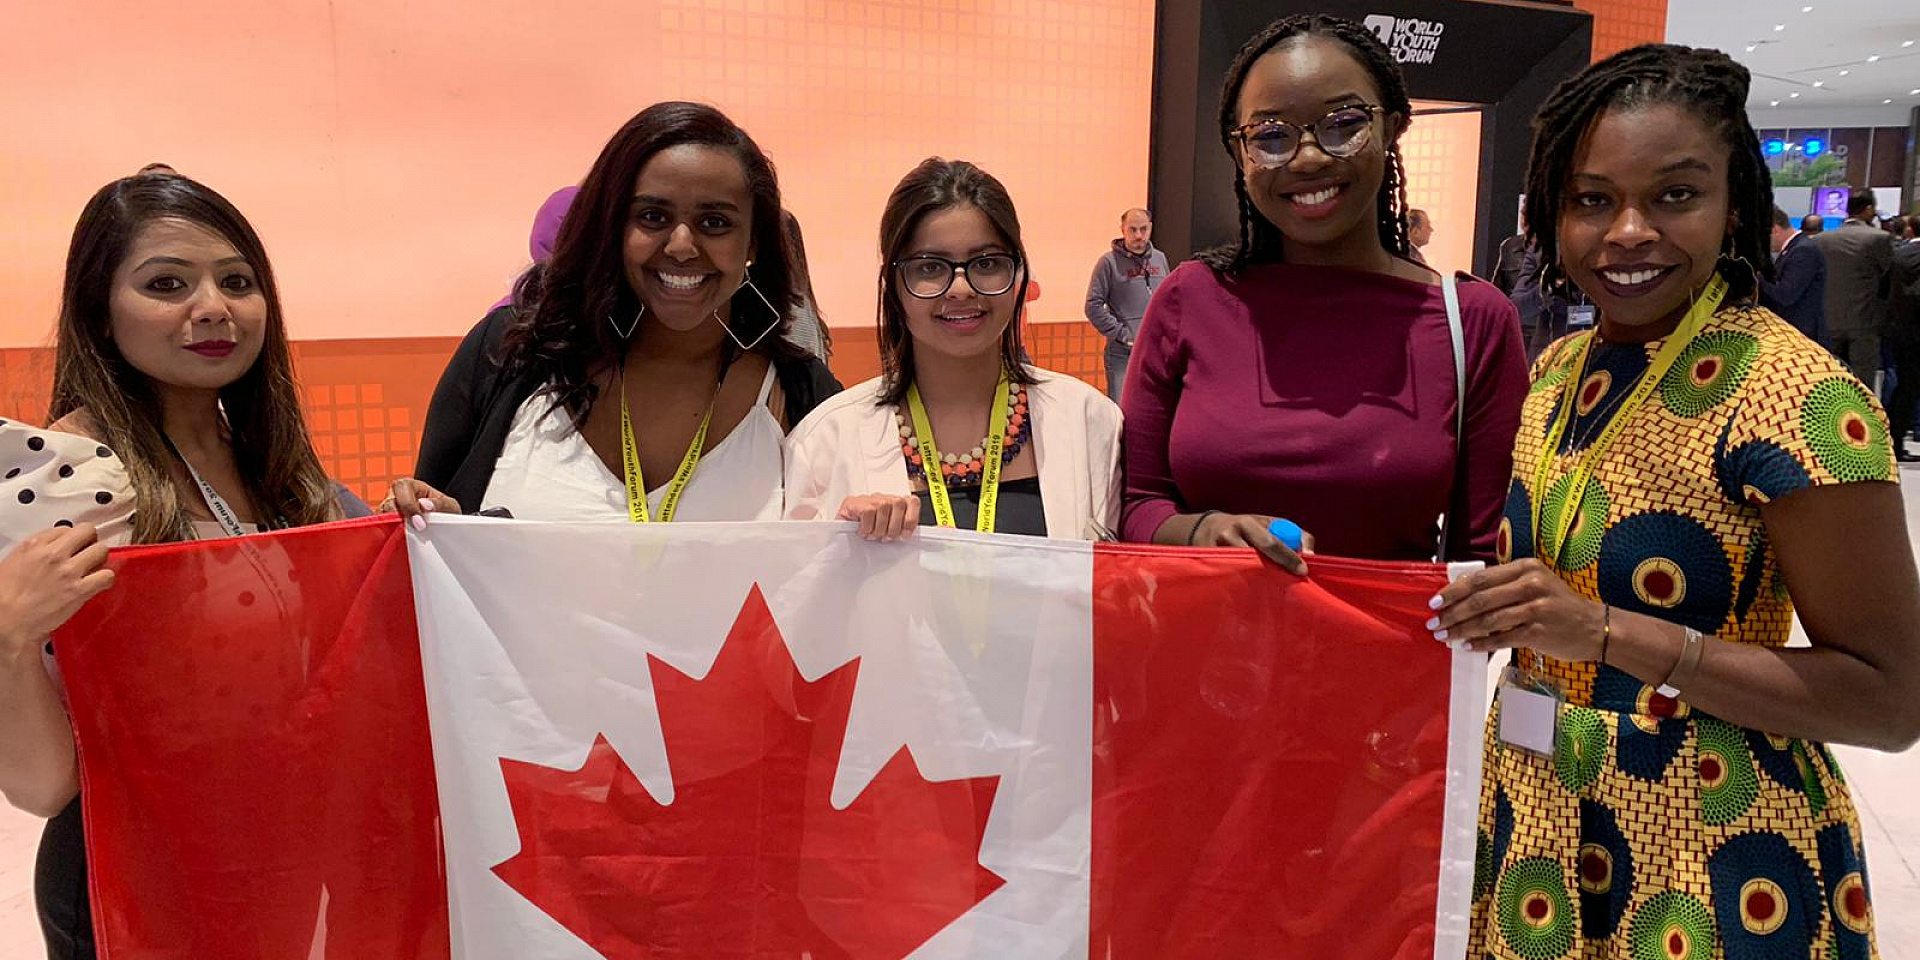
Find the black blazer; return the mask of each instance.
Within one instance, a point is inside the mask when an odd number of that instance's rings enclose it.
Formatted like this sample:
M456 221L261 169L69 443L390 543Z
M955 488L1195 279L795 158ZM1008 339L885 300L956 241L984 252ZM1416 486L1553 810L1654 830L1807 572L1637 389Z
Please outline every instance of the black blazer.
M1775 279L1762 283L1761 304L1773 311L1815 342L1822 342L1826 334L1825 306L1827 281L1827 265L1824 253L1806 234L1795 234L1775 260Z
M538 371L507 377L498 362L501 344L516 315L510 305L492 311L473 328L455 352L437 386L429 407L413 476L459 501L463 509L476 510L483 497L517 410L547 379ZM785 398L788 424L796 424L822 401L843 389L823 362L810 356L794 360L775 360L774 369Z

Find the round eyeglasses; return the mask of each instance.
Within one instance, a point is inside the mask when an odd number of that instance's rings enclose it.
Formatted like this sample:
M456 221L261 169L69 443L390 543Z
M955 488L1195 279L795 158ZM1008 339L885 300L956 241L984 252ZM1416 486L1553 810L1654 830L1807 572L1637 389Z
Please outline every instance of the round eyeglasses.
M964 274L972 291L983 296L995 296L1009 292L1018 276L1019 259L1007 254L986 254L962 262L931 255L914 256L897 261L894 265L903 288L911 295L920 299L934 299L946 295L956 274Z
M1320 150L1333 157L1344 158L1357 154L1370 140L1373 117L1382 111L1379 106L1370 104L1353 104L1336 108L1305 128L1272 117L1238 127L1233 132L1250 160L1263 166L1278 166L1286 164L1294 157L1309 131Z

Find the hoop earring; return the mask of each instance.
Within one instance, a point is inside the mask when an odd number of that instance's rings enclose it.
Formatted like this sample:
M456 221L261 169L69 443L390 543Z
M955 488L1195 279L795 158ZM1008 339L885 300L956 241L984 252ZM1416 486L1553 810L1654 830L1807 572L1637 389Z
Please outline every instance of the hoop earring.
M743 281L740 287L736 288L736 294L742 289L750 289L768 309L773 319L752 341L748 342L742 340L725 321L721 320L716 310L714 318L742 352L749 352L762 341L779 326L785 315L752 283L750 275L743 274ZM750 270L753 261L749 260L746 267Z
M1751 301L1757 299L1761 289L1760 279L1757 270L1752 263L1743 256L1733 253L1729 243L1729 249L1721 253L1718 259L1718 264L1737 264L1745 268L1749 276L1750 283L1746 300Z
M636 329L646 309L643 301L633 320L623 332L618 323L610 313L607 319L610 325L618 337L622 340L628 340Z

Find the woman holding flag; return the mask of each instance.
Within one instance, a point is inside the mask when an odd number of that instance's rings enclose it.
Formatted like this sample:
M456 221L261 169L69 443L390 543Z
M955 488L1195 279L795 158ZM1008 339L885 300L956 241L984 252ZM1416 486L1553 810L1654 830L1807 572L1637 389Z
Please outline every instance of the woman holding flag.
M1033 367L1022 360L1021 317L1029 268L1014 205L1001 182L969 162L926 159L897 185L882 212L879 299L882 375L831 399L795 428L788 442L786 517L856 521L867 539L895 540L924 525L1072 539L1111 539L1119 517L1119 411L1104 395L1078 380Z
M422 511L499 509L524 519L629 521L778 519L781 509L782 446L785 432L840 386L823 364L785 336L793 308L790 256L783 229L779 188L772 165L748 134L712 106L666 101L638 113L613 136L589 171L561 227L550 261L531 268L517 285L513 304L492 312L468 334L441 378L427 415L415 477L396 481L390 507L423 524Z
M1874 933L1858 816L1827 740L1899 751L1920 736L1920 595L1885 417L1870 393L1831 356L1753 300L1768 264L1771 182L1746 112L1749 72L1720 52L1654 44L1615 54L1558 88L1537 118L1526 219L1552 285L1573 284L1599 307L1597 330L1562 338L1538 360L1518 437L1497 566L1457 581L1433 599L1435 637L1479 651L1516 650L1488 730L1473 957L1871 957ZM1812 646L1785 648L1796 611Z
M188 178L148 173L115 181L98 190L81 214L69 249L59 318L50 430L0 423L0 456L5 457L0 548L13 547L0 566L0 717L8 731L0 751L0 789L14 805L49 818L39 852L34 890L50 957L92 958L94 947L73 737L58 682L42 656L47 636L90 598L113 585L113 573L102 568L107 546L221 538L339 519L366 507L326 478L301 415L277 288L263 245L245 217L218 193ZM206 604L208 596L179 596L179 604Z

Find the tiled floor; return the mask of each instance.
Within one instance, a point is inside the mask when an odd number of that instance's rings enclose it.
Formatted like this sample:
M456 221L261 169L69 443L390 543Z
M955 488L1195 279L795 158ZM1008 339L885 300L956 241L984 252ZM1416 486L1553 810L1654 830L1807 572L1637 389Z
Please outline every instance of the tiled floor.
M1850 748L1836 748L1863 816L1881 960L1920 960L1920 800L1920 748L1896 755ZM31 892L33 858L41 821L0 804L0 958L32 958L44 955L34 915ZM1920 471L1909 471L1904 485L1909 531L1920 530Z

